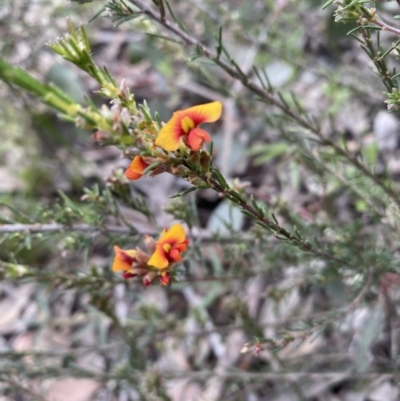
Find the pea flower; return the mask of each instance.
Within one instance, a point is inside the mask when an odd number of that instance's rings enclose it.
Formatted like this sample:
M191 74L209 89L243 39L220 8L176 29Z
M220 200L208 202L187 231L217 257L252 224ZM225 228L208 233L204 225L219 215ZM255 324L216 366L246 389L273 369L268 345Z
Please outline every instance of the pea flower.
M155 145L167 151L176 151L179 147L182 139L184 144L194 151L198 151L202 146L204 142L209 142L211 139L209 134L198 126L203 123L209 123L217 121L220 117L222 112L222 104L218 101L196 106L187 109L174 112L172 117L160 131L155 141Z
M137 277L143 277L143 284L148 287L157 277L164 286L170 284L171 274L171 265L182 260L180 253L186 251L189 240L186 237L185 231L181 225L175 224L168 230L163 230L159 240L157 241L152 237L146 235L144 241L147 249L147 253L140 248L123 250L117 246L114 246L115 255L112 267L112 272L122 272L122 277L126 279Z
M113 272L123 272L123 278L130 278L146 274L148 270L146 261L144 257L139 256L140 250L135 249L125 250L120 249L118 246L114 246L115 257L113 262L112 269ZM142 258L142 261L138 260ZM148 254L147 259L148 261Z
M186 251L189 241L186 237L186 234L183 227L179 224L175 224L168 230L163 230L159 239L156 243L155 250L148 262L148 264L157 268L158 269L166 269L170 264L182 261L181 253Z
M149 166L149 164L145 162L141 156L135 156L134 158L125 172L125 176L130 180L137 180L141 178L145 169Z

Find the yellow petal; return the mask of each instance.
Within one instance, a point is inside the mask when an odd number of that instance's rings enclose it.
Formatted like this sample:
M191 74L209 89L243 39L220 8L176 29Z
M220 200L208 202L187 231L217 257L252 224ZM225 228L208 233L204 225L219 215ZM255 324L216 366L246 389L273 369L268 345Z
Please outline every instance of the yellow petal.
M193 120L189 117L188 116L184 116L181 120L180 124L183 131L187 134L194 128L195 128L195 124Z
M178 244L184 242L186 238L186 234L184 228L179 224L174 224L169 230L162 234L161 238L157 241L157 243L162 244Z
M217 121L220 117L222 112L222 104L218 101L192 107L185 110L180 111L179 114L189 117L195 124L195 126L204 123L209 123Z
M167 151L174 151L178 149L180 145L180 138L184 133L180 125L180 120L177 119L177 116L175 112L171 119L160 131L155 141L155 145Z
M155 267L159 269L163 269L167 267L169 263L165 253L162 248L163 247L157 246L156 250L155 251L152 255L148 262L148 265Z
M214 122L220 118L222 111L222 104L218 101L192 107L187 109L174 112L172 117L160 131L155 141L155 145L160 147L167 151L176 151L180 145L180 137L189 133L190 129L197 127L200 123L209 123Z

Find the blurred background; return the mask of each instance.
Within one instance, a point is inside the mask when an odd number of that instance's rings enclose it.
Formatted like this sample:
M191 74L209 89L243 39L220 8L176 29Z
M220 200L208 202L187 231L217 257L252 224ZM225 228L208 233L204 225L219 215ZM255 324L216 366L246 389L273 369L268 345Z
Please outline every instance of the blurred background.
M0 82L0 224L16 224L88 222L93 211L84 199L103 196L92 222L117 225L127 227L126 234L105 231L63 231L35 233L2 233L0 225L0 260L33 268L37 272L19 280L4 278L0 283L0 400L97 401L163 400L286 401L399 401L397 354L397 291L383 301L379 294L379 282L370 281L359 298L352 291L360 287L360 277L353 275L345 282L318 259L307 257L297 248L282 246L253 226L239 210L210 190L197 191L183 198L169 198L190 184L167 174L130 183L124 182L125 197L115 190L115 182L129 163L115 146L100 147L91 134L58 117L56 113L17 88ZM348 166L332 164L326 172L323 159L313 160L301 146L302 130L281 118L277 124L274 108L259 101L220 69L178 44L158 37L162 32L156 23L140 18L125 21L102 14L90 22L104 5L103 0L80 4L63 0L0 0L0 54L8 61L25 69L40 80L55 83L81 104L88 97L98 106L108 102L97 93L97 82L76 67L60 58L45 45L67 32L67 16L75 26L86 25L96 64L106 66L118 83L124 78L140 104L145 100L166 122L175 110L220 99L224 106L222 119L208 128L214 142L215 163L226 178L243 182L247 193L305 232L317 236L319 232L342 241L353 241L358 251L389 240L397 231L382 231L363 196L349 190L343 181L366 186ZM269 77L271 85L285 94L294 93L334 139L341 139L351 151L362 153L378 172L387 173L396 180L400 177L398 116L386 113L382 82L371 70L371 63L356 40L346 35L353 25L334 23L333 7L322 11L320 1L258 0L170 0L171 7L188 28L188 32L210 48L215 48L218 28L222 25L224 45L243 70L250 75L254 64ZM180 281L167 288L154 285L145 289L140 282L123 281L110 271L115 243L126 249L142 243L142 233L154 233L178 220L186 222L193 243L179 272ZM400 10L396 2L379 3L381 15L390 18ZM398 250L395 245L384 254L389 263ZM389 44L399 40L389 33L382 40ZM396 209L385 217L397 220Z

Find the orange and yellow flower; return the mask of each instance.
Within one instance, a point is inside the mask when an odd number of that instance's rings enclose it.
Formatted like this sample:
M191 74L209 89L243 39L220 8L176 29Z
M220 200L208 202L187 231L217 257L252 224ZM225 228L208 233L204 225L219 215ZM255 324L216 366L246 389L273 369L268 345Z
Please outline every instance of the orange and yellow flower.
M114 246L115 258L112 267L112 272L126 271L131 269L133 263L137 261L136 257L137 255L137 251L132 249L133 250L123 250L118 247L119 246Z
M189 240L186 237L185 231L181 225L175 224L168 230L163 230L160 238L157 242L151 236L145 236L145 244L147 249L147 253L140 248L125 250L120 249L118 246L114 246L115 255L112 267L112 272L122 272L122 277L126 279L137 277L142 277L144 286L149 286L157 277L164 286L170 283L171 276L170 265L182 260L181 253L186 251ZM152 253L151 257L149 253Z
M179 224L175 224L168 230L163 231L160 238L156 243L156 248L149 260L148 264L157 268L158 269L165 269L172 263L179 262L182 260L181 253L186 251L189 241L186 237L186 234L183 227Z
M182 138L184 143L193 151L198 151L202 146L204 142L209 142L211 139L209 134L198 126L203 123L209 123L217 121L220 117L222 112L222 104L218 101L196 106L187 109L174 112L172 117L160 131L155 141L155 145L167 151L176 151L179 147L181 143Z
M125 172L125 176L130 180L137 180L141 178L145 169L150 165L146 163L141 156L135 156L135 158L134 158Z
M134 263L138 262L137 261L137 251L132 249L133 250L121 250L118 246L114 246L115 258L112 267L112 272L123 272L123 277L128 278L136 276L133 270Z

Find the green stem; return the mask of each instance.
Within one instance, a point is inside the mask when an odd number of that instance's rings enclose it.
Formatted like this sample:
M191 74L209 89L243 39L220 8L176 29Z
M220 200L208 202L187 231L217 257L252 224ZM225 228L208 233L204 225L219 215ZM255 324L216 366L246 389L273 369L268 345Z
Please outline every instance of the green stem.
M210 178L203 176L203 179L212 189L228 198L233 202L239 206L242 210L248 212L245 214L252 216L256 221L260 222L263 226L267 227L273 231L275 236L279 238L279 236L283 237L289 241L292 245L296 246L304 251L309 252L326 260L354 268L348 261L339 258L313 246L310 242L294 235L284 228L267 217L248 202L243 196L239 196L234 190L228 187L223 187L214 176Z

